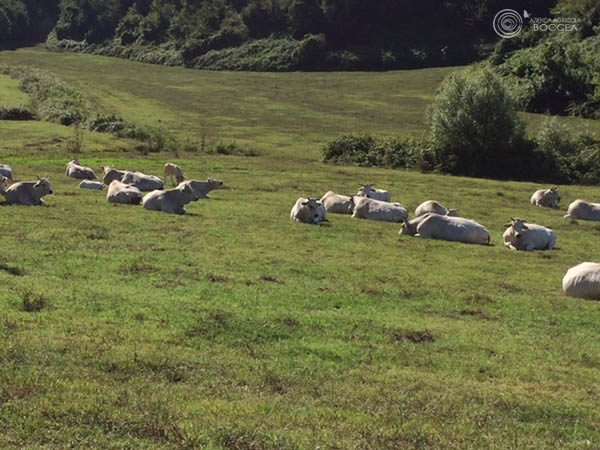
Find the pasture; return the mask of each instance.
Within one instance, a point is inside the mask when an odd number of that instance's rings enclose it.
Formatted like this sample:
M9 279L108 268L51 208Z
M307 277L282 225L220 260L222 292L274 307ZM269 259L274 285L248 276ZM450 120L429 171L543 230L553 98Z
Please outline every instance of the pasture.
M590 222L571 223L562 218L569 203L577 197L597 202L600 187L562 186L560 211L533 207L528 200L539 184L482 180L370 168L331 166L320 163L320 145L343 132L368 132L382 136L422 133L424 111L449 68L375 73L268 74L207 72L152 66L91 55L48 53L38 48L0 53L0 63L36 65L79 87L99 108L144 124L161 125L182 140L234 141L258 151L256 158L191 152L139 154L130 141L86 131L81 154L68 153L72 129L42 122L0 122L0 162L12 165L17 181L49 175L54 192L43 207L1 207L0 304L0 440L4 448L406 449L600 448L600 303L564 297L560 282L567 268L600 255L600 225ZM431 198L488 227L494 246L476 246L399 236L399 225L329 215L330 224L311 226L291 222L288 213L298 196L320 196L328 190L352 194L363 182L387 189L412 214L419 203ZM106 192L82 191L63 172L72 155L96 170L103 164L161 175L165 161L181 165L187 177L201 179L211 175L231 186L187 207L188 215L179 217L106 202ZM503 225L513 216L554 228L558 248L550 252L510 252L502 244ZM24 101L11 80L0 77L0 103ZM565 119L574 126L600 130L599 122ZM541 117L527 115L533 132Z

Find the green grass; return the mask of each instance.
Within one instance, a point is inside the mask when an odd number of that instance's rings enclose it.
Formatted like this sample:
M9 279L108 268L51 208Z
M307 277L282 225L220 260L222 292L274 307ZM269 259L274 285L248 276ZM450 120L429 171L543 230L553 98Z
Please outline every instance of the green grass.
M27 106L30 102L29 96L18 89L18 81L15 80L5 75L0 75L0 106L9 107L20 107Z
M0 63L33 63L80 87L102 107L150 125L160 123L183 139L200 139L203 125L213 140L235 141L258 151L257 158L197 153L139 155L131 142L86 132L81 162L96 169L106 164L160 174L166 160L180 164L189 178L216 177L232 187L188 206L187 216L174 217L131 206L107 204L104 193L77 190L77 181L63 176L72 130L43 122L0 123L0 162L11 164L19 181L49 174L54 192L39 209L0 206L3 250L0 259L0 439L4 448L95 448L320 449L494 448L599 448L600 303L564 297L560 282L568 267L594 258L600 250L600 227L593 223L572 224L561 218L568 203L576 198L597 200L599 187L562 186L562 211L529 206L529 196L540 185L421 174L413 172L323 165L318 161L320 144L341 133L363 131L381 135L421 132L424 109L447 69L381 73L271 74L201 72L144 65L88 55L49 54L37 49L0 53ZM331 215L331 225L311 226L290 222L289 211L298 196L319 196L330 189L346 194L366 182L377 183L412 211L423 200L435 199L490 228L494 246L473 246L398 236L398 226ZM515 254L501 245L502 224L515 215L552 227L558 236L556 251ZM535 129L537 116L527 115Z

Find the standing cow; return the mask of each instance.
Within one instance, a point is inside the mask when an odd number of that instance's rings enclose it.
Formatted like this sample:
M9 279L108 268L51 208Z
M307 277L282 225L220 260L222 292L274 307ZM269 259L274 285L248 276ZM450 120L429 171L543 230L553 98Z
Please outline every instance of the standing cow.
M69 177L79 179L83 179L92 180L97 178L94 172L91 168L80 165L78 160L74 159L68 163L66 167L65 174Z
M555 247L556 238L554 233L551 229L538 225L526 223L520 219L511 219L511 223L504 225L508 227L503 234L504 245L512 250L520 250L529 251L538 249L541 250L551 250Z
M315 224L323 221L327 221L325 208L323 206L320 201L314 198L299 198L294 205L289 216L295 221L305 223L313 223Z
M20 182L13 184L5 190L4 194L8 204L13 205L38 206L43 204L42 197L53 193L48 179L44 178L37 181L25 182Z
M541 189L536 191L532 196L530 200L531 204L536 206L543 207L548 207L552 208L557 209L561 198L557 191L558 187L555 186L548 189Z
M170 163L166 163L164 167L164 183L167 184L168 180L174 185L177 185L185 180L182 169L178 166L174 164ZM175 182L172 180L175 179Z

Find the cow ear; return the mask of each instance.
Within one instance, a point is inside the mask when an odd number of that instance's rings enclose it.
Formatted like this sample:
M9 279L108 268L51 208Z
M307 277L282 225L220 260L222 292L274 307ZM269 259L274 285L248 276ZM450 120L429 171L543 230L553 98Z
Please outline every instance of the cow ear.
M503 225L503 226L507 228L513 225L512 224L512 223L507 223Z
M36 176L39 182L41 180L40 176L36 174Z
M304 201L306 202L302 202L301 205L304 206L308 205L309 203L309 201Z
M525 225L523 225L522 228L524 230L529 230L529 228Z

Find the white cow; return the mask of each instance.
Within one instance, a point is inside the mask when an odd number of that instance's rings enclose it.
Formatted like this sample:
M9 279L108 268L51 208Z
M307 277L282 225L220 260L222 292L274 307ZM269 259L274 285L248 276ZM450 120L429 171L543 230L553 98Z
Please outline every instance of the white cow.
M353 214L354 202L353 196L349 196L337 194L332 191L328 191L320 200L325 209L328 213L345 214Z
M176 187L180 187L184 184L189 184L198 194L199 198L209 198L208 195L209 192L216 189L225 189L227 188L222 181L215 180L213 177L209 176L206 181L190 180L181 183Z
M87 167L81 165L78 160L74 159L68 163L66 167L65 174L70 177L78 179L85 179L92 180L97 178L94 172L91 168Z
M12 168L8 165L4 164L0 164L0 175L1 175L11 180L13 179L13 175Z
M169 177L171 184L179 184L185 180L182 169L178 166L174 164L170 163L166 163L164 167L164 183L166 184ZM172 182L174 178L177 182Z
M78 188L83 189L88 189L101 190L104 188L104 184L102 182L87 180L83 180L78 186Z
M107 166L102 166L103 172L103 183L108 186L115 180L121 181L126 172L125 170L120 170Z
M133 204L139 204L142 200L143 195L141 191L137 188L131 185L126 184L121 182L117 180L111 182L108 188L107 197L107 201L112 203Z
M600 300L600 263L585 262L569 269L563 278L562 283L563 290L567 296Z
M441 215L458 216L457 210L453 209L448 209L444 207L436 201L429 200L429 201L424 202L417 207L415 211L415 217L418 217L428 213L433 213Z
M408 219L408 211L399 203L392 203L373 199L366 197L356 197L352 217L357 218L381 221L397 222L401 222Z
M536 206L543 207L548 207L557 209L561 198L557 191L558 187L555 186L548 189L542 189L535 191L530 200L531 204Z
M424 238L438 239L450 241L487 245L491 242L490 233L485 227L475 221L457 217L445 216L429 213L424 215L403 223L400 234L406 234Z
M140 172L132 172L126 171L122 178L121 182L125 184L131 185L137 188L141 191L145 191L162 190L164 187L163 181L159 178L155 176L151 175L147 175Z
M569 205L567 213L564 217L566 218L587 220L592 221L600 221L600 203L589 203L583 200L577 199Z
M538 249L541 250L551 250L555 247L556 238L554 233L551 229L535 224L525 223L520 219L511 219L511 223L504 225L508 227L503 234L504 245L512 250L522 250L529 251Z
M144 208L150 210L154 210L172 214L185 214L184 206L193 201L195 201L199 198L197 194L190 185L182 185L181 187L165 190L155 190L145 195L142 202Z
M291 211L290 216L292 219L298 222L309 223L318 223L323 221L327 221L325 208L323 206L320 201L314 198L299 198L294 205Z
M361 187L357 193L357 196L366 197L386 202L391 202L391 197L388 191L378 189L374 189L372 184L366 184Z
M29 206L43 205L42 197L53 193L48 179L44 178L37 181L25 182L20 182L13 184L5 190L4 194L8 204L12 205L15 204Z

